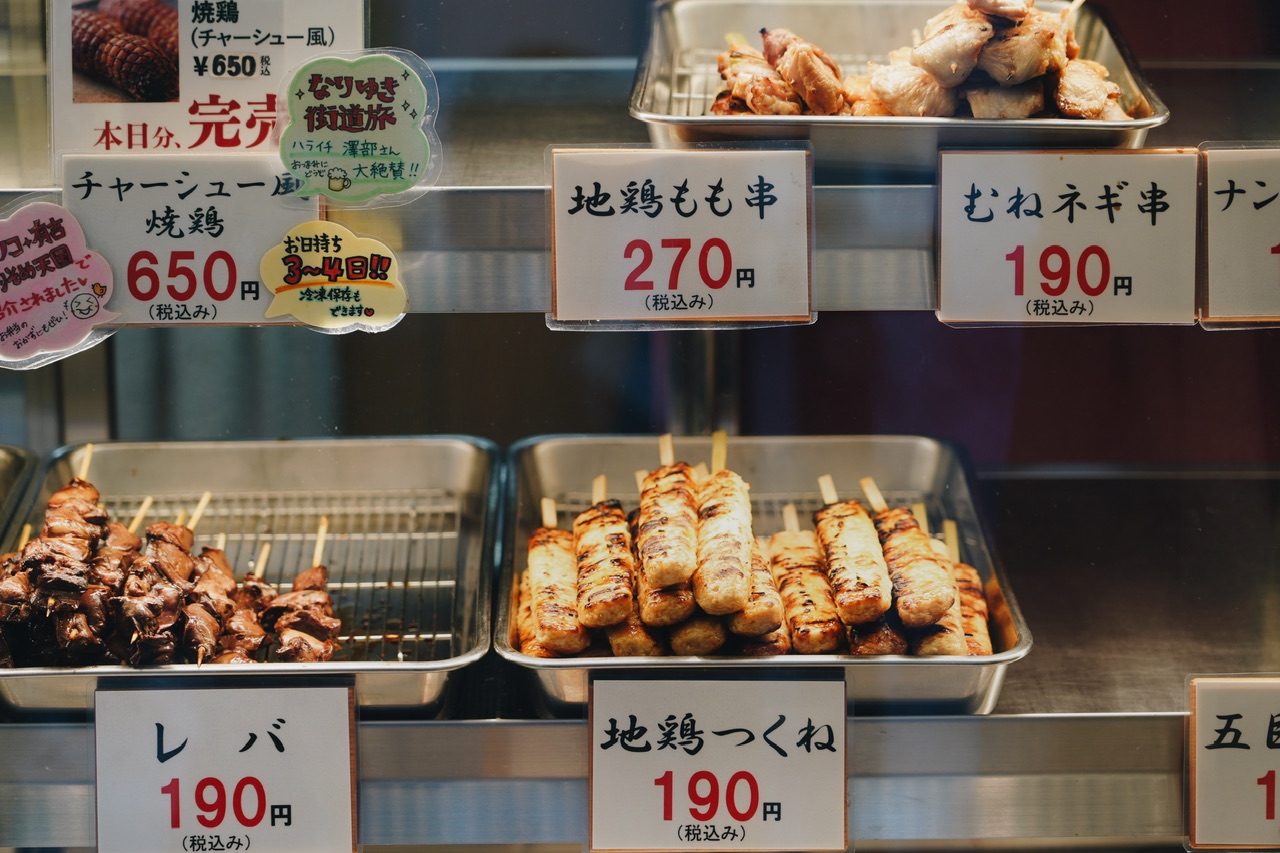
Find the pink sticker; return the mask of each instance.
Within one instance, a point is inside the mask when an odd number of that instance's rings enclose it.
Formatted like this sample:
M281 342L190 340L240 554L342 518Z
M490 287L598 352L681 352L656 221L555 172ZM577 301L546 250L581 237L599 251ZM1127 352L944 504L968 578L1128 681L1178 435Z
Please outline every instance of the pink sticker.
M18 209L13 215L0 221L0 362L19 362L28 367L51 359L38 359L41 354L67 353L82 348L96 329L119 316L104 309L112 293L112 271L103 256L88 249L82 228L67 208L48 202L33 202Z

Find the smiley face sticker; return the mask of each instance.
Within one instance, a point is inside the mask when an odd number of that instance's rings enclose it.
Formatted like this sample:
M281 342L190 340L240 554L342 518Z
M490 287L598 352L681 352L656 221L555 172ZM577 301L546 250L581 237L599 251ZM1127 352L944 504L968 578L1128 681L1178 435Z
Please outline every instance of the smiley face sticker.
M280 150L283 164L298 182L300 197L322 195L341 206L352 206L404 192L434 178L440 167L439 141L433 130L437 96L434 78L421 60L402 50L368 52L354 59L343 56L322 56L303 65L292 75L287 93L288 123L281 137Z

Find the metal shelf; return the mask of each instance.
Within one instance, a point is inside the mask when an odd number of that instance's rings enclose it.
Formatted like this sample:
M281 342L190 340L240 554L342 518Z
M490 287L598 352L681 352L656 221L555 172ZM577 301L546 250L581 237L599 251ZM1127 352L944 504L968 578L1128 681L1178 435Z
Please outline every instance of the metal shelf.
M1089 845L1177 844L1182 834L1182 714L1154 715L856 719L850 722L850 833L858 849L966 843ZM359 837L362 845L477 845L584 844L588 838L587 731L583 721L494 721L464 722L367 722L359 725ZM0 846L92 847L94 843L93 730L89 724L0 725Z
M376 235L396 250L405 276L411 313L546 312L551 307L547 248L545 149L550 144L632 144L649 142L645 126L628 115L627 103L636 63L627 59L522 60L442 60L432 65L441 91L442 108L437 127L444 150L444 170L437 185L411 203L396 207L336 212L332 217L358 232ZM936 306L934 256L936 187L927 185L820 185L815 188L814 304L817 311L935 310ZM1250 87L1238 86L1239 66L1168 65L1146 69L1153 85L1170 106L1174 120L1149 134L1148 145L1197 145L1206 140L1261 139L1274 134L1274 114L1246 100L1250 92L1280 84L1280 68L1264 65L1248 68ZM21 188L0 189L0 207L31 191L49 191L47 122L42 135L36 122L21 122L0 131L0 143L19 152L20 174L3 176ZM19 92L35 85L30 76L0 79L0 94L27 101Z

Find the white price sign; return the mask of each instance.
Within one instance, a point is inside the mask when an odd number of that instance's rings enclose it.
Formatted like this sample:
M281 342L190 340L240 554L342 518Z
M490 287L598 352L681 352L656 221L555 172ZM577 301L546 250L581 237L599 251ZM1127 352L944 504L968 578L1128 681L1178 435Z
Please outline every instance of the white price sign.
M353 690L343 687L181 690L98 690L95 703L97 849L103 853L170 853L187 850L246 850L273 853L356 850Z
M705 325L728 322L811 322L810 167L807 149L769 150L603 148L551 150L553 322L616 322Z
M1280 677L1197 677L1189 680L1191 722L1189 727L1190 829L1187 845L1195 849L1219 848L1280 850L1280 779Z
M1192 324L1196 321L1197 151L1173 150L1082 152L942 152L939 191L939 320L951 323L1095 324L1112 323Z
M118 314L121 325L260 324L289 321L288 316L269 321L264 315L273 297L273 288L260 280L260 266L266 252L276 246L292 227L319 218L318 200L300 200L291 194L295 181L284 171L278 157L266 155L190 155L151 159L91 154L65 157L63 202L82 224L89 247L106 257L116 280L107 309Z
M840 680L593 680L590 703L591 849L597 851L634 850L845 850L847 846L847 765L845 684Z
M1206 272L1207 294L1204 321L1235 321L1280 320L1280 149L1210 149L1204 151L1206 166Z

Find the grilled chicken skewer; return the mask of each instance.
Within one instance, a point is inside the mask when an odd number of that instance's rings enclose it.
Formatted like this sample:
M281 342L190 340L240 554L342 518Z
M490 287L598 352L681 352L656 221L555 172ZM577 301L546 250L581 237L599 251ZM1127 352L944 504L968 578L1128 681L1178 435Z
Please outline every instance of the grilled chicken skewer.
M824 506L813 514L818 539L821 544L836 606L842 622L847 625L863 624L877 620L892 607L892 586L889 571L875 526L869 514L856 498L840 502L831 475L824 475L818 480Z
M989 625L989 609L981 578L976 568L961 561L955 522L949 519L944 522L944 536L952 563L958 593L962 628L968 654L975 656L992 655L993 647Z
M895 606L904 628L919 628L934 624L945 615L955 599L955 585L948 567L938 559L928 538L908 508L889 508L873 479L864 477L860 482L874 513L874 520L894 588Z
M838 66L821 48L785 29L762 29L761 34L765 58L800 96L814 115L830 115L838 113L845 105L841 83L842 75Z
M753 540L751 509L747 483L738 475L724 466L726 436L722 431L713 434L713 470L709 477L698 485L698 518L697 567L692 578L694 597L703 611L711 615L724 615L742 610L746 606L750 593L751 549Z
M692 469L687 463L674 461L670 434L660 439L660 465L645 476L640 486L640 503L636 541L640 571L650 589L666 588L689 582L697 566L698 522L697 488Z
M327 569L323 562L323 553L329 525L328 517L324 516L319 521L311 566L297 574L289 592L277 595L264 610L262 616L278 635L280 642L274 653L282 661L311 663L331 660L336 647L334 641L342 624L333 614L332 600L327 590Z
M634 597L633 588L634 565L626 514L619 501L605 498L605 480L602 474L593 483L593 505L575 517L573 528L577 569L577 609L579 621L588 628L602 628L625 621L632 610Z
M525 574L529 593L531 648L555 654L573 655L583 651L591 643L588 631L579 621L577 613L577 568L572 531L558 528L554 499L544 497L541 504L543 524L533 532L528 543L527 566Z
M794 506L789 504L784 509L785 529L771 536L769 552L772 573L784 606L785 619L793 651L802 654L823 654L838 651L844 630L831 591L819 542L816 532L799 529Z

